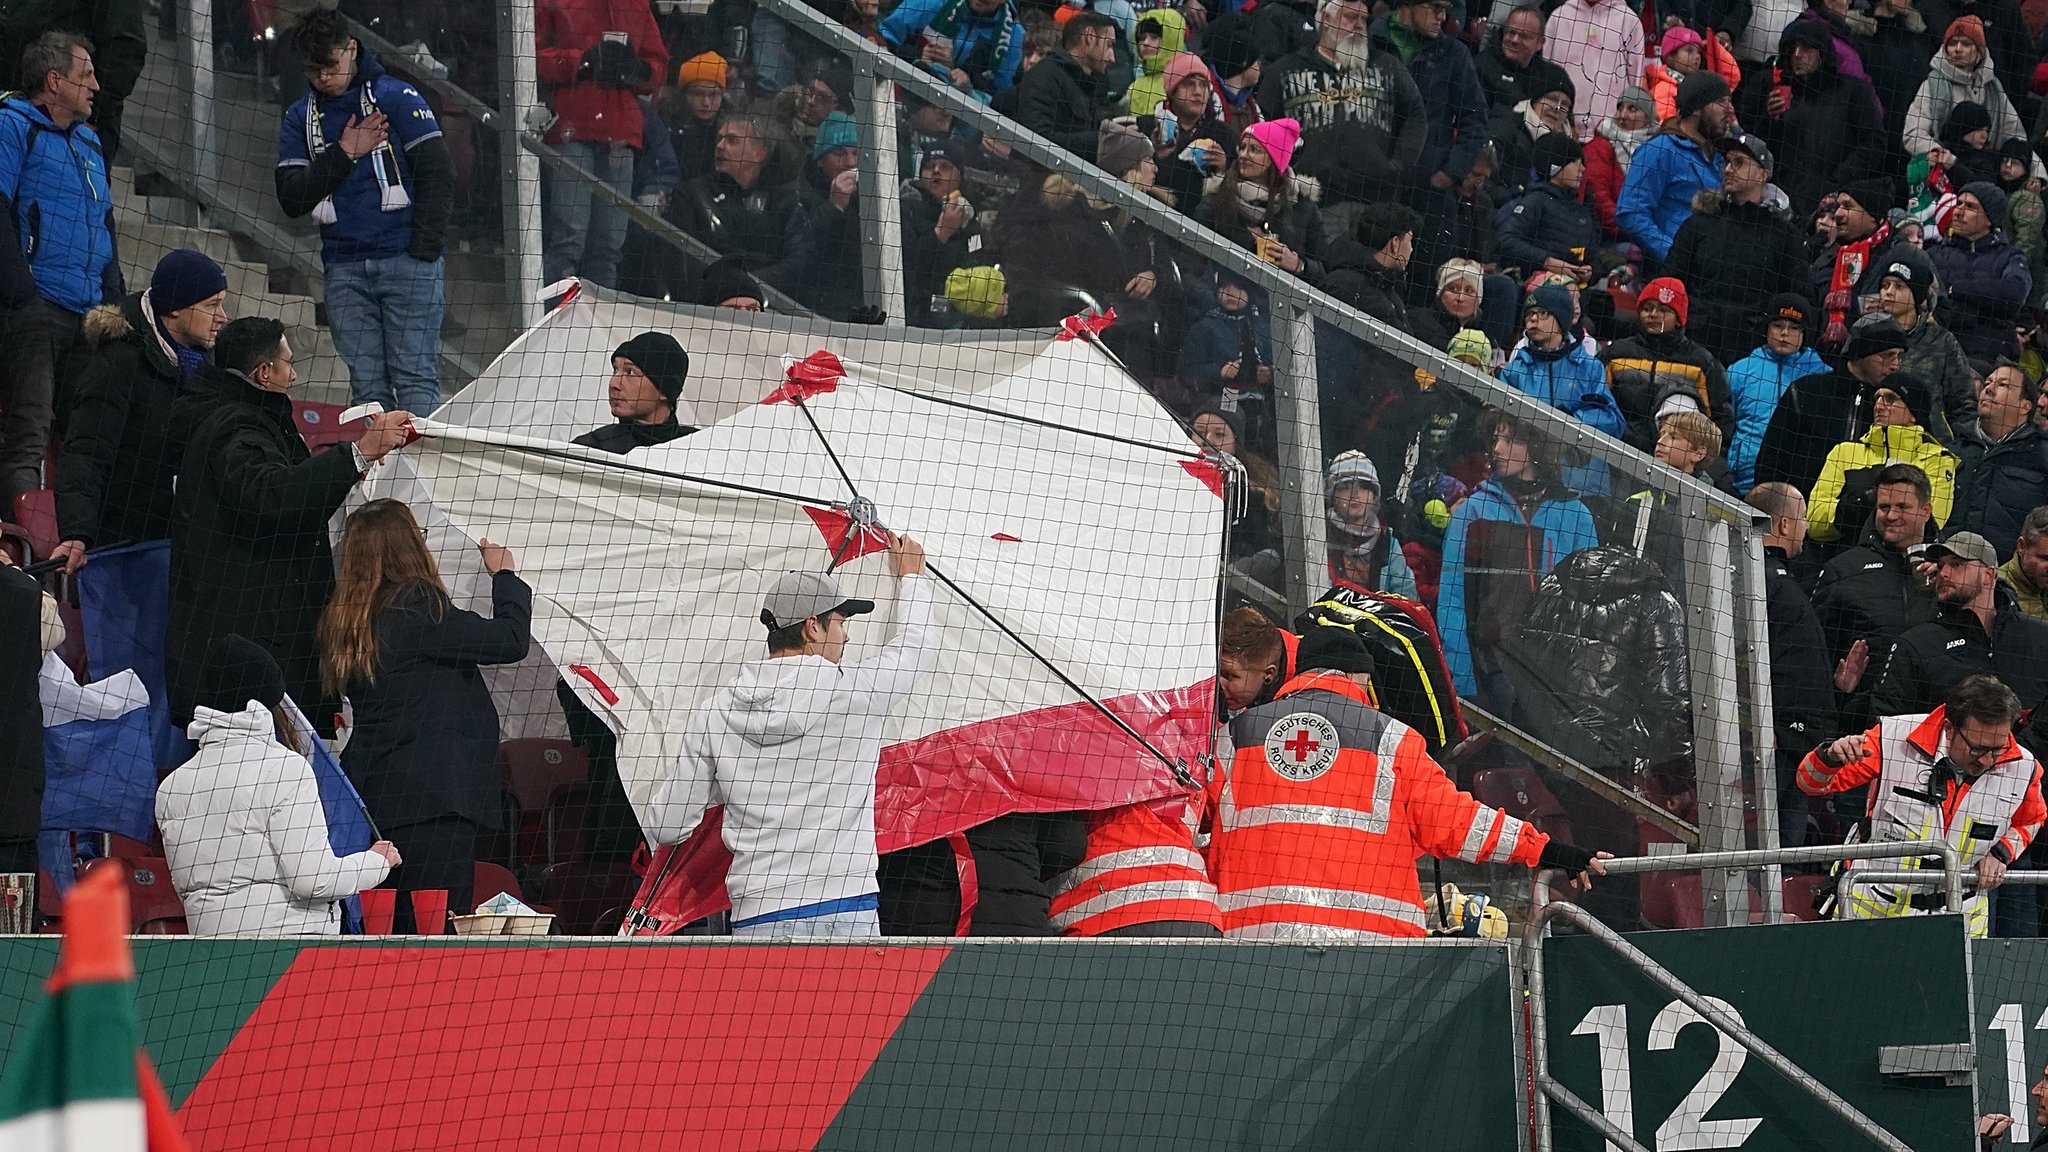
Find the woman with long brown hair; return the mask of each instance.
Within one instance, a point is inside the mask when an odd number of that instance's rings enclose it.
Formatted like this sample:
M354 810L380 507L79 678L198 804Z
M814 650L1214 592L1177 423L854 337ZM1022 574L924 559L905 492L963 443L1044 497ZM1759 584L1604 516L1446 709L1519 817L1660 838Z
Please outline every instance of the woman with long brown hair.
M502 820L495 764L500 724L479 666L517 662L527 654L532 590L514 573L512 553L484 538L478 547L492 582L494 616L484 617L453 606L416 518L403 502L379 498L349 516L342 543L337 587L319 622L323 686L353 705L353 726L341 761L381 832L398 847L405 861L389 881L399 892L445 889L451 914L471 911L477 830L498 828ZM409 898L398 901L396 930L414 931ZM438 935L446 926L422 925L418 930Z

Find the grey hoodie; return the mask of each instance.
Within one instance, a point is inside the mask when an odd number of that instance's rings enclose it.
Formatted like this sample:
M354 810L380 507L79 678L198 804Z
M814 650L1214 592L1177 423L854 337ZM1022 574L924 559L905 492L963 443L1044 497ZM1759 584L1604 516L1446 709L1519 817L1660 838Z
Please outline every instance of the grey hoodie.
M937 649L939 633L931 621L931 584L921 575L899 581L899 633L880 653L856 663L835 664L817 655L770 658L744 665L733 683L715 693L690 720L674 772L656 788L645 817L645 830L653 843L678 843L697 826L709 806L724 805L723 842L733 856L726 883L735 921L878 892L874 808L875 782L886 718L910 691Z

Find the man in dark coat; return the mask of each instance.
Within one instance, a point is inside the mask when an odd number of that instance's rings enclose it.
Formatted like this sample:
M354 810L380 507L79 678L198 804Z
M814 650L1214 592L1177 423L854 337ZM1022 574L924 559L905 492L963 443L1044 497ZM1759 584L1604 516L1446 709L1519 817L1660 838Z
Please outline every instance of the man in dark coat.
M2016 331L2022 309L2032 297L2033 282L2026 254L2006 237L2008 196L1996 183L1974 182L1964 185L1957 194L1946 237L1927 244L1925 250L1944 292L1936 314L1969 358L1977 359L2019 356L2020 346Z
M1965 531L1929 546L1924 556L1936 566L1933 587L1936 603L1934 617L1901 630L1874 688L1871 701L1878 716L1929 712L1966 676L1993 675L2019 696L2024 707L2033 708L2048 699L2048 623L2025 616L1997 577L1996 554L1986 538ZM2020 730L2019 738L2038 754L2048 750L2048 725L2034 725Z
M1092 160L1096 152L1099 123L1111 113L1103 89L1103 77L1115 59L1116 23L1109 17L1085 11L1069 20L1062 29L1062 46L1027 71L1017 83L1017 118L1024 126L1082 158Z
M1474 65L1492 111L1512 110L1517 104L1538 98L1547 92L1575 90L1563 69L1543 57L1546 17L1543 8L1536 4L1523 4L1514 8L1479 52Z
M1959 440L1960 462L1947 530L1979 533L1990 541L2002 561L2011 558L2029 512L2048 503L2048 438L2029 418L2038 399L2038 385L2018 365L2001 361L1978 388L1978 426Z
M1802 492L1810 491L1820 476L1828 454L1837 444L1857 439L1863 430L1858 425L1858 412L1869 408L1864 399L1899 367L1907 337L1904 331L1888 315L1872 314L1860 318L1850 332L1840 365L1830 371L1796 379L1781 397L1761 442L1753 472L1757 483L1787 483Z
M1824 633L1808 593L1791 571L1790 558L1802 550L1808 528L1804 496L1787 484L1760 484L1748 494L1747 502L1771 519L1765 533L1765 596L1771 659L1770 675L1776 749L1781 843L1796 847L1804 841L1808 798L1795 785L1797 762L1838 729L1832 673Z
M1781 293L1804 293L1810 283L1802 236L1787 214L1763 204L1763 193L1777 163L1769 148L1756 136L1734 132L1719 143L1722 160L1722 189L1696 193L1693 213L1680 227L1668 255L1668 271L1689 287L1692 316L1689 332L1724 366L1733 365L1755 349L1754 333L1762 324L1763 304Z
M969 246L975 208L959 193L968 160L967 150L947 142L920 154L915 178L906 182L900 197L900 222L903 245L906 323L922 327L930 322L931 300L943 293L947 276L956 269L967 266L971 258Z
M713 172L680 183L668 207L668 217L683 230L705 241L724 255L742 258L751 266L765 266L783 259L790 221L798 209L797 189L778 175L775 155L777 132L764 115L728 114L721 120L714 149Z
M1925 473L1913 464L1890 464L1876 476L1876 510L1858 545L1838 555L1823 568L1813 593L1815 608L1827 638L1830 659L1851 664L1835 681L1847 698L1840 701L1839 723L1849 731L1870 726L1879 714L1872 711L1870 694L1892 645L1909 626L1933 617L1936 605L1923 577L1906 550L1927 541L1932 525L1931 487Z
M0 872L34 872L37 868L36 838L40 830L41 801L45 782L42 717L38 681L43 652L40 640L43 590L39 582L13 565L6 554L0 551Z
M847 321L863 306L862 206L859 191L860 154L857 125L846 113L834 112L821 124L799 182L800 210L791 223L784 263L763 272L763 277L826 320Z
M1802 19L1789 26L1780 38L1780 68L1746 68L1735 102L1743 128L1763 138L1778 158L1777 182L1790 198L1795 215L1809 215L1829 191L1884 173L1885 139L1875 96L1866 82L1838 73L1832 31L1822 22Z
M197 250L179 249L166 254L157 265L149 290L129 296L119 306L98 308L86 316L82 330L95 353L79 380L56 480L56 507L61 544L55 551L71 573L84 563L86 549L105 545L164 539L169 535L173 479L183 445L168 438L168 415L183 385L191 380L226 322L227 279L218 264Z
M1398 474L1395 459L1382 462L1384 451L1375 451L1381 437L1367 429L1395 415L1415 390L1413 370L1404 361L1325 326L1318 325L1318 363L1330 367L1322 397L1323 444L1327 453L1363 446L1389 474ZM1353 240L1338 240L1330 246L1324 289L1334 297L1398 331L1413 331L1403 292L1420 216L1403 204L1379 203L1366 205L1359 215Z
M1448 222L1455 213L1453 190L1469 176L1489 135L1489 115L1485 93L1464 43L1443 31L1445 15L1431 0L1397 0L1392 10L1371 25L1372 48L1399 59L1408 71L1422 99L1427 128L1423 150L1410 177L1409 202L1424 214L1424 228L1418 232L1419 258L1424 267L1435 267L1450 256Z
M1322 181L1325 206L1394 198L1411 185L1428 184L1430 173L1420 169L1430 126L1423 98L1409 72L1396 55L1373 46L1367 28L1367 8L1357 0L1333 0L1323 6L1316 43L1263 69L1257 102L1267 119L1292 118L1300 124L1301 138L1295 169ZM1333 231L1343 232L1350 210L1334 214L1326 206L1325 217L1333 217ZM1475 128L1474 149L1487 130L1483 121Z
M612 355L613 372L608 382L608 403L616 422L578 435L571 443L621 455L635 447L665 443L693 433L697 428L680 424L675 413L689 372L689 355L671 335L651 331L638 334L620 345Z
M173 435L189 426L172 506L171 596L166 651L167 683L175 722L189 721L207 645L213 638L237 632L269 650L283 671L289 693L323 735L332 735L338 704L320 686L316 626L335 584L327 522L370 466L406 440L411 413L379 413L357 443L312 456L295 425L288 392L298 379L282 323L270 318L243 318L224 327L216 347L219 366L203 369L172 409Z

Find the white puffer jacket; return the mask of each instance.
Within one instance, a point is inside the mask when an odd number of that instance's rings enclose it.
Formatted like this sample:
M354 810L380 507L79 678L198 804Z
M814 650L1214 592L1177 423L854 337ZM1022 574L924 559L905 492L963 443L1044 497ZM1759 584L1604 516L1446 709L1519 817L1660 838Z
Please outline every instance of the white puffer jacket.
M390 870L382 856L367 851L340 858L332 852L315 776L306 760L277 741L271 712L253 699L245 710L231 714L200 706L186 732L200 751L159 785L155 809L174 883L184 903L189 929L194 936L264 936L339 933L339 900L379 884Z

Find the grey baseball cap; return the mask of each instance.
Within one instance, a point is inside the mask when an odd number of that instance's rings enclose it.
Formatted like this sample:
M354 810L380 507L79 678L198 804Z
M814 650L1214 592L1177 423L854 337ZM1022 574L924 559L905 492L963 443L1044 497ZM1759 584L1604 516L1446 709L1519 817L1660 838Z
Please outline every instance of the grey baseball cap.
M1929 545L1924 554L1929 560L1951 555L1963 560L1977 562L1995 569L2000 565L1994 547L1984 536L1969 532L1961 532Z
M796 625L808 618L824 616L831 613L852 616L871 613L876 608L873 601L846 598L834 578L822 573L794 571L781 576L767 594L760 619L772 631Z

